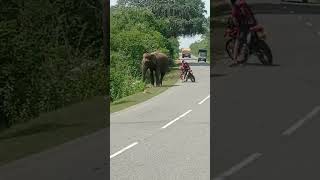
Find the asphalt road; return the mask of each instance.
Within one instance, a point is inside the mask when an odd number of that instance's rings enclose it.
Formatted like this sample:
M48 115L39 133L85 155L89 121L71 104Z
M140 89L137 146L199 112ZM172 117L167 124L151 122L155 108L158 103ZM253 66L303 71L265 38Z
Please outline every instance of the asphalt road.
M110 132L111 136L110 151L110 166L111 180L195 180L210 179L210 120L209 111L210 99L209 95L210 69L208 64L202 63L192 63L191 67L194 73L196 79L196 83L188 82L183 83L179 82L161 94L145 102L116 113L111 114L111 119Z
M292 180L311 179L320 179L320 174L318 173L320 158L320 145L318 141L320 134L320 63L319 59L320 45L320 15L303 14L293 12L289 14L260 15L256 16L266 29L268 37L267 41L273 52L275 65L267 67L261 65L257 59L252 58L246 66L230 68L220 61L212 70L211 89L213 93L211 101L211 110L213 118L211 133L213 151L212 155L213 175L217 180L279 180L288 179ZM287 11L294 11L287 7Z

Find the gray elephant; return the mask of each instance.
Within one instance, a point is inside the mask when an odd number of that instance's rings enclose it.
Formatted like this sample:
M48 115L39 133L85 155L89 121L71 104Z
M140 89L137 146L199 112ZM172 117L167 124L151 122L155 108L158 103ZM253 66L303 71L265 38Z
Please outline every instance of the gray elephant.
M145 53L143 54L142 67L143 80L145 83L145 76L148 69L150 70L150 80L152 85L154 86L155 80L154 82L154 77L155 75L156 82L156 86L162 86L162 82L163 78L168 70L169 61L168 56L162 53L158 52L155 52L151 53Z

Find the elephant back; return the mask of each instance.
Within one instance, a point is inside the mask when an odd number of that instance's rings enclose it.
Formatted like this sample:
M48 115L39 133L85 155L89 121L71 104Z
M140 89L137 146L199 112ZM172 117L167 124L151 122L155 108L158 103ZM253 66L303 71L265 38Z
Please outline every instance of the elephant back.
M161 71L164 72L168 72L169 68L169 59L167 55L163 53L157 52L155 52L154 55L156 56L157 62L159 66Z

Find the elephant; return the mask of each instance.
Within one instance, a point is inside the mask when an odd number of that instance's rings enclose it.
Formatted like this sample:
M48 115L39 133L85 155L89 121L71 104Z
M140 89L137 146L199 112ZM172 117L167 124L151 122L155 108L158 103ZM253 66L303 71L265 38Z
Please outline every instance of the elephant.
M154 74L155 76L156 82L156 86L162 86L162 82L163 78L168 71L169 67L169 60L167 55L163 53L159 52L153 52L151 53L145 53L143 54L143 58L141 63L142 68L143 82L145 82L145 78L147 70L150 69L150 80L152 85L154 86L155 81L154 80Z

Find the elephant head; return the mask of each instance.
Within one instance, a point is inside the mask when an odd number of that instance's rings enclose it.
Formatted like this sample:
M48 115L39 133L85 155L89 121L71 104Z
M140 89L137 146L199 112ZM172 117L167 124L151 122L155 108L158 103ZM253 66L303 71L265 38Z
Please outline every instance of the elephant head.
M150 69L150 72L156 69L156 55L152 53L145 53L144 52L143 57L141 64L142 71L143 77L143 81L145 81L145 75L147 70Z
M143 66L147 66L151 68L151 67L156 65L156 55L153 53L144 53L143 56L142 64Z

